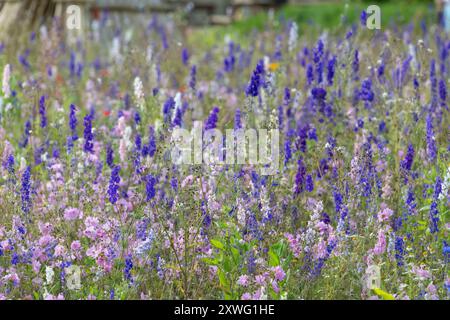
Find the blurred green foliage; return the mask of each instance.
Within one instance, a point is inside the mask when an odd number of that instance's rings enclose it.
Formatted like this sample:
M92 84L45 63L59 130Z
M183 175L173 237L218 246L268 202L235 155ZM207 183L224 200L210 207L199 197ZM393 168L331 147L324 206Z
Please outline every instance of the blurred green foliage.
M300 28L305 27L311 27L319 29L333 29L352 24L359 23L360 12L372 4L380 5L381 10L381 18L382 28L386 28L398 24L414 23L417 27L421 20L425 19L428 23L433 22L436 18L436 13L434 8L433 1L417 0L373 1L343 1L332 3L293 5L285 5L275 13L277 20L292 20L296 21ZM247 33L255 29L263 29L268 19L268 13L264 12L250 16L227 27L231 32L236 31L240 33Z

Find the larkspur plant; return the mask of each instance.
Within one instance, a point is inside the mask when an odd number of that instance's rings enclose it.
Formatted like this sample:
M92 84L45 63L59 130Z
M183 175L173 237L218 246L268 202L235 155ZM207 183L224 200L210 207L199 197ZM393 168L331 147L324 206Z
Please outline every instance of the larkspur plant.
M0 101L0 299L157 299L164 298L211 299L448 299L450 295L449 255L450 125L447 88L450 68L448 35L435 25L420 30L399 26L390 30L367 30L365 22L371 15L365 14L349 28L344 24L331 33L318 33L283 19L247 36L210 37L181 31L172 17L136 18L125 28L105 13L99 23L91 26L73 48L66 43L57 20L32 36L1 44L0 64L3 74ZM170 137L175 130L194 130L194 123L201 123L200 135L208 130L232 131L236 136L240 130L279 130L280 161L272 175L260 174L268 162L211 164L178 164L170 159L174 144ZM68 286L70 265L80 269L80 286ZM366 277L377 270L377 287L369 286Z

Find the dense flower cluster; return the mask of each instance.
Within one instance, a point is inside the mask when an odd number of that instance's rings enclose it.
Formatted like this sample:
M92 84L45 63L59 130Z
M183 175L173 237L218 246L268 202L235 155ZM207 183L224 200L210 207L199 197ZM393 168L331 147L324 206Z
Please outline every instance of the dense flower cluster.
M178 29L173 17L137 17L124 26L105 13L73 46L66 41L56 21L30 38L3 44L9 50L0 51L0 67L3 71L0 105L0 299L156 299L160 298L213 299L374 299L391 295L397 299L448 299L450 295L449 197L450 179L448 80L450 75L449 36L438 26L417 30L399 25L390 31L365 29L368 16L365 12L350 26L344 22L336 31L318 34L312 25L305 26L283 19L249 35L206 36ZM205 164L202 157L209 141L189 141L196 152L193 165L181 164L173 160L174 130L196 131L199 124L201 135L211 128L224 133L223 151L227 153L237 148L237 134L247 129L279 130L279 163L272 175L264 175L262 169L277 163L274 156L267 162ZM369 287L366 280L375 266L381 271L380 291ZM70 267L80 267L80 288L74 291L67 286L73 281ZM247 134L245 148L249 148L252 136ZM264 149L260 138L255 147Z

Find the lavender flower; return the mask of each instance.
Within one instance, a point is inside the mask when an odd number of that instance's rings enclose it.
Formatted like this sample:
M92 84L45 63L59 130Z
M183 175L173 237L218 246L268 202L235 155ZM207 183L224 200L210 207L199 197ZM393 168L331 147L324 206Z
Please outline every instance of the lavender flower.
M235 112L234 125L234 130L237 130L242 128L241 117L241 112L239 108L238 109L237 108Z
M437 87L438 81L437 83L436 72L435 61L433 58L430 63L430 78L431 86L430 84L431 94L431 103L430 107L431 111L434 111L436 109L437 105Z

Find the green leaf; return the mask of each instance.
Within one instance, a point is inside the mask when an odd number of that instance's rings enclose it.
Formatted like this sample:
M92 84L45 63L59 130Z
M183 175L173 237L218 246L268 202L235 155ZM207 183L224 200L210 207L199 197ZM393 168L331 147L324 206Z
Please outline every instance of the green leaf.
M381 297L385 300L395 300L394 296L388 293L381 289L377 288L373 288L372 290L380 297Z
M276 254L271 248L268 253L269 257L269 266L274 267L279 265L280 264L280 260L277 254Z
M231 272L232 270L233 265L230 257L224 257L223 266L224 271L227 272Z
M224 246L223 243L218 240L212 239L211 242L212 245L217 248L222 250L223 248L224 250Z
M230 213L231 209L229 206L225 205L223 205L222 210L223 213L228 215Z
M228 281L224 272L219 269L218 272L219 282L222 288L228 292L228 288L229 286Z
M239 250L234 247L231 247L231 251L234 259L236 262L239 262L240 258Z
M207 258L203 258L202 260L208 265L217 265L218 263L217 259Z

